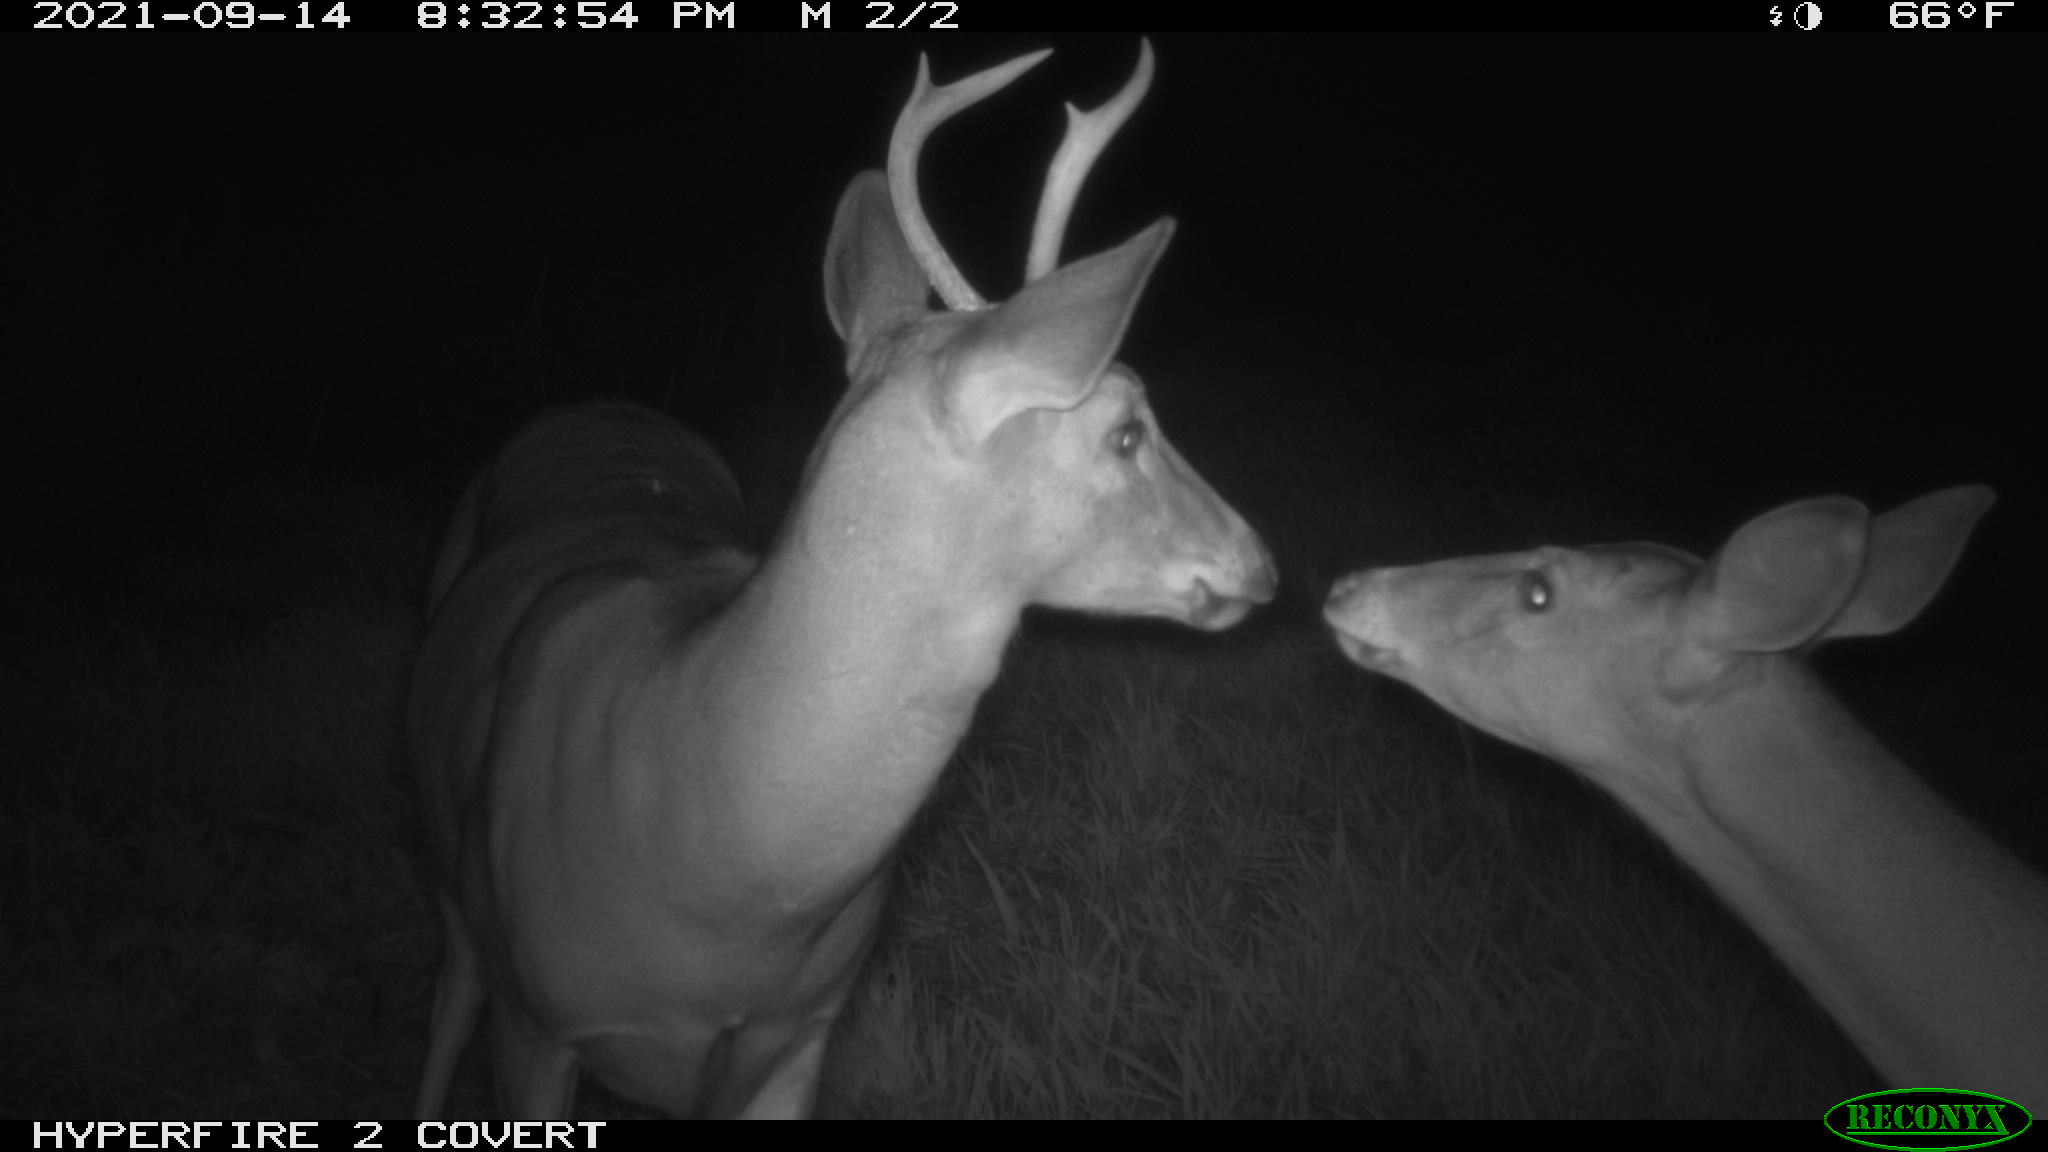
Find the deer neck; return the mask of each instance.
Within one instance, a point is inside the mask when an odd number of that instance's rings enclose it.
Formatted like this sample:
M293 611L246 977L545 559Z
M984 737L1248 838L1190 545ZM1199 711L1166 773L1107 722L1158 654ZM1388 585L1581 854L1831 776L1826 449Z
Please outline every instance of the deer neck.
M728 841L730 859L773 878L784 901L827 898L868 881L926 797L971 721L977 700L993 681L1021 613L1022 601L976 577L972 544L953 538L944 506L956 489L943 477L907 476L907 461L836 449L822 453L776 549L689 655L672 733L704 767L693 794L677 798L679 815L717 823L706 831Z
M2048 1044L2048 1003L2038 977L2048 955L1986 959L1979 953L1987 932L2048 941L2048 888L1956 815L1847 711L1801 661L1777 656L1750 660L1738 684L1688 708L1686 728L1659 768L1682 783L1686 801L1658 804L1622 797L1752 925L1887 1077L1901 1084L1945 1076L1993 1092L2040 1087L2013 1079L2015 1068L2041 1067Z

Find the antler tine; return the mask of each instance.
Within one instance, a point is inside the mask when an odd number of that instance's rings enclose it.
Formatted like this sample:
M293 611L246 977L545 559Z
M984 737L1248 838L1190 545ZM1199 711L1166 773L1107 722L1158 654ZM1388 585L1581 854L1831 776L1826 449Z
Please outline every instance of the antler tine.
M917 189L916 169L918 154L927 135L946 119L999 90L1052 53L1050 48L1026 55L939 88L930 83L928 60L921 54L916 84L909 99L899 116L892 135L888 165L889 187L899 226L914 256L948 307L954 310L982 310L989 306L960 273L945 252L923 212Z
M1152 80L1154 61L1149 39L1141 39L1141 53L1134 76L1114 98L1094 111L1085 113L1067 103L1068 129L1050 167L1034 226L1025 279L1032 282L1057 269L1063 235L1080 187L1099 154L1144 97Z

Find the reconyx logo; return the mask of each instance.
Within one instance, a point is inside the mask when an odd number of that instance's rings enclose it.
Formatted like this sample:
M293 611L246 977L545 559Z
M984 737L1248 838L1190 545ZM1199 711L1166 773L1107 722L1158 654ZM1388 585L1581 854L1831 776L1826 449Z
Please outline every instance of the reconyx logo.
M2026 1131L2032 1120L2024 1108L2001 1097L1973 1091L1925 1088L1882 1091L1858 1096L1835 1105L1823 1119L1827 1127L1848 1141L1877 1148L1924 1152L1980 1148L2006 1141Z

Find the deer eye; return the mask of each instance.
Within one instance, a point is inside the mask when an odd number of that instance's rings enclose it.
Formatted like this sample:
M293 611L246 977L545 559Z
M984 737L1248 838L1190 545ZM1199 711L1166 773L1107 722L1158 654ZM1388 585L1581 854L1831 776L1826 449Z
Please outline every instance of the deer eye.
M1527 570L1518 577L1518 597L1524 609L1532 613L1547 612L1554 602L1554 590L1547 576L1539 570Z
M1133 458L1146 439L1146 425L1141 421L1133 419L1125 422L1114 429L1110 434L1109 444L1113 452L1120 457L1126 459Z

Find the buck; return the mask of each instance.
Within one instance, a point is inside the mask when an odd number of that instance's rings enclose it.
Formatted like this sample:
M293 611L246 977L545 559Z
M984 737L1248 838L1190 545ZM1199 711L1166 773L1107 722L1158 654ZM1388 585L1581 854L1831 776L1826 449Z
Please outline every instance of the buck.
M542 415L467 487L430 584L432 617L410 692L409 743L421 780L446 942L417 1114L440 1113L456 1061L487 1002L499 1107L508 1117L559 1118L570 1114L580 1067L619 1095L677 1115L804 1116L812 1106L827 1038L876 935L892 849L961 738L1027 605L1164 617L1207 630L1227 628L1274 594L1275 570L1257 537L1162 437L1136 374L1112 359L1173 225L1164 218L1112 250L1057 267L1064 224L1088 167L1145 93L1154 67L1147 43L1132 80L1101 110L1070 115L1037 215L1023 289L1000 306L984 303L946 257L920 209L914 170L924 138L945 119L1000 89L1049 53L1028 55L945 87L932 87L925 63L894 129L887 171L857 175L840 200L823 263L827 314L844 343L849 385L812 453L788 519L765 557L747 549L737 485L703 440L639 407L601 404Z
M1343 651L1359 665L1403 680L1467 723L1568 765L1629 807L1761 935L1893 1086L1963 1088L1999 1093L2035 1111L2048 1106L2048 883L1967 822L1890 753L1837 702L1796 653L1831 638L1892 633L1914 619L1941 589L1993 493L1975 485L1938 491L1875 518L1859 502L1835 495L1790 503L1745 523L1710 560L1656 545L1559 548L1358 572L1335 583L1324 612Z

